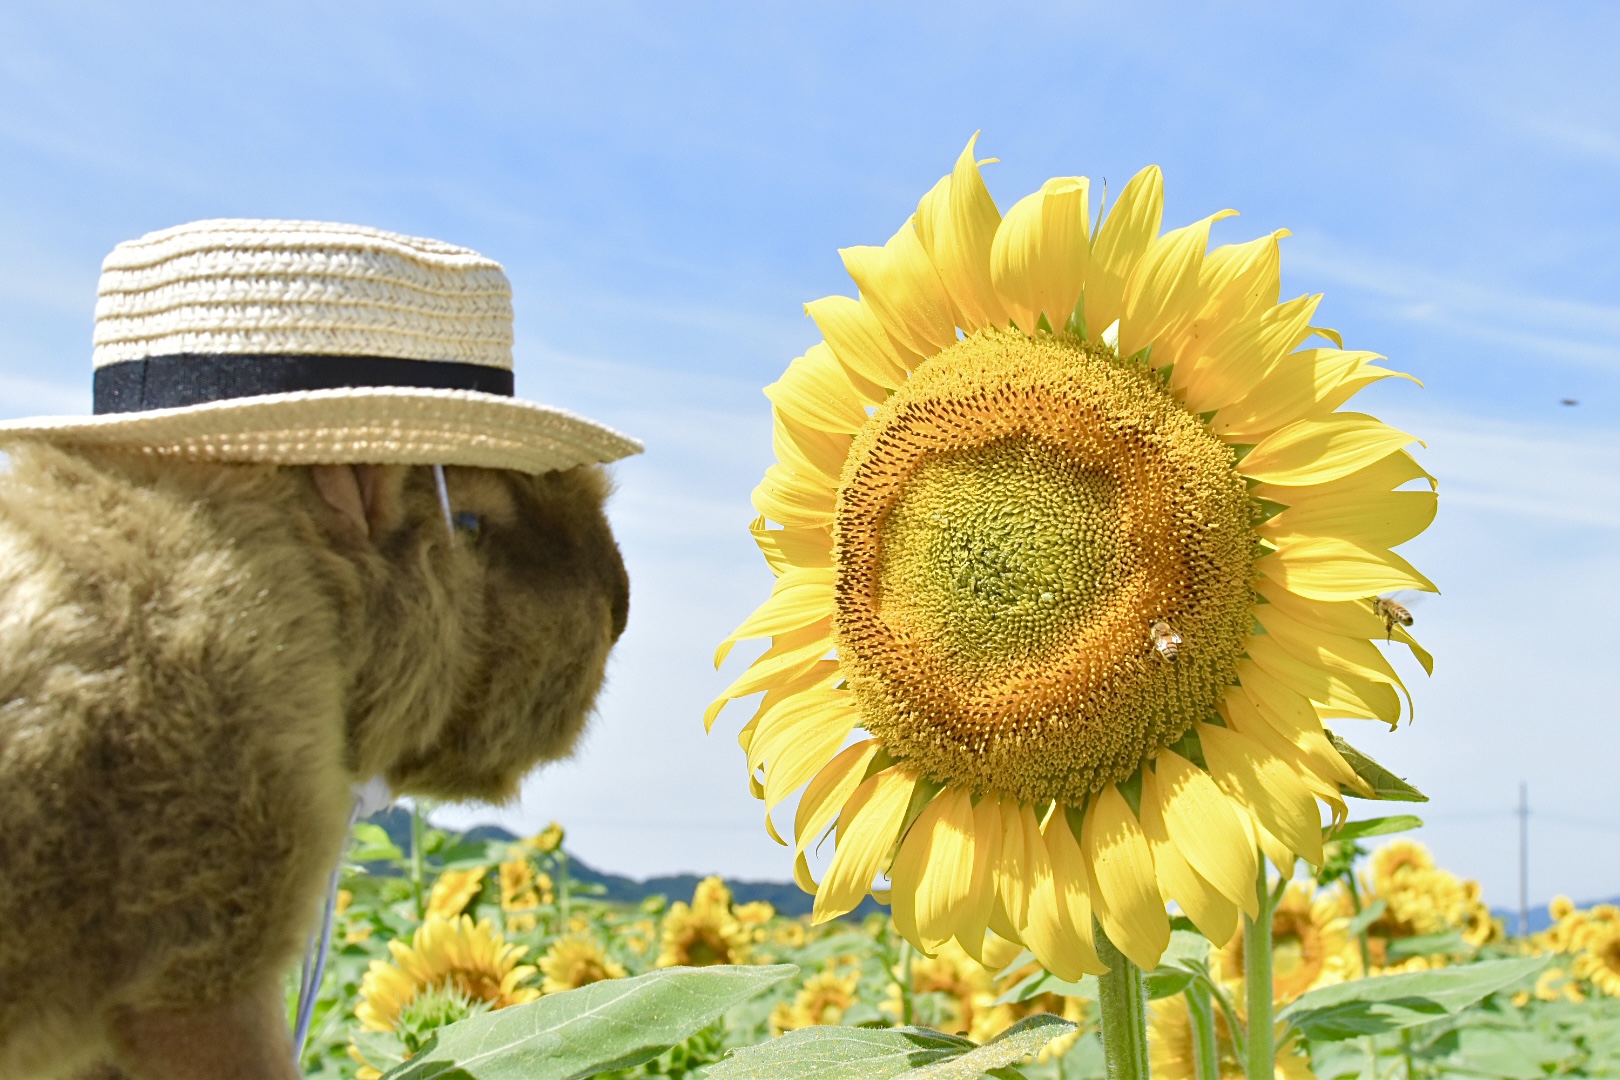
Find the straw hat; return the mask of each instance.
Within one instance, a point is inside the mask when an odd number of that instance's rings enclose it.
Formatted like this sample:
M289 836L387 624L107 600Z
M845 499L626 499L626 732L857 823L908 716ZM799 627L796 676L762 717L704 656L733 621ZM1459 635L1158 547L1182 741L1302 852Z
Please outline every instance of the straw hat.
M79 445L125 445L158 455L199 460L292 464L386 463L470 465L537 472L620 459L643 449L638 442L569 411L513 398L511 292L501 265L464 247L357 226L305 221L215 219L180 225L118 245L104 262L96 308L93 416L33 418L0 423L0 446L26 437Z

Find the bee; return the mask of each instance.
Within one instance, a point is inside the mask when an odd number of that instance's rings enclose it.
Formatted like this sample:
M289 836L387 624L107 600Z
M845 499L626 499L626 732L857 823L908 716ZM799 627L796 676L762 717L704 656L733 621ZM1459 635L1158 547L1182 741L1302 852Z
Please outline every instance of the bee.
M1392 636L1394 627L1398 624L1404 627L1413 626L1414 619L1408 608L1391 598L1383 597L1372 597L1370 602L1374 612L1385 623L1387 640Z
M1153 621L1149 628L1149 639L1158 655L1168 662L1176 662L1179 656L1183 638L1173 628L1167 620L1160 618Z

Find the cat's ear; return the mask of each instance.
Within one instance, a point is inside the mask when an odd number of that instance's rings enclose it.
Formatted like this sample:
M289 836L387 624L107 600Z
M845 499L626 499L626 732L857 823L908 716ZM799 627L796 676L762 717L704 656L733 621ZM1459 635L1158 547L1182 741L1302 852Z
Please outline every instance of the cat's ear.
M408 467L401 465L354 464L350 465L311 465L312 479L323 500L347 519L363 537L375 540L396 528L404 519L403 490Z

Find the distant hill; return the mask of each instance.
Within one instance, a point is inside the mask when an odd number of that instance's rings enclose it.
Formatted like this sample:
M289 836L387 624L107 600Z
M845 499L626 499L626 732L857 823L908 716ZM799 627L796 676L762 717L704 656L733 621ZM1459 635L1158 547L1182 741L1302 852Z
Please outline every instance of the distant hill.
M636 903L651 895L663 895L670 901L690 899L703 875L687 874L655 877L642 880L596 870L569 852L569 873L572 880L604 888L603 898L617 902ZM737 903L765 900L785 916L810 915L814 898L790 882L725 880ZM408 852L410 841L410 811L395 805L366 820L382 827L397 846ZM500 826L476 826L463 835L473 841L490 840L511 841L518 838ZM868 914L887 910L868 897L850 917L857 920Z

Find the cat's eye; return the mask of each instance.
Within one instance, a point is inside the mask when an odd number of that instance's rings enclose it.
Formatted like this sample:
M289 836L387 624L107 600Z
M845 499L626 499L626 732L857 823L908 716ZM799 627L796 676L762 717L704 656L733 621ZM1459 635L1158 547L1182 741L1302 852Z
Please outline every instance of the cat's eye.
M481 534L484 522L482 515L468 511L459 511L454 514L452 519L455 530L473 540L477 540Z

